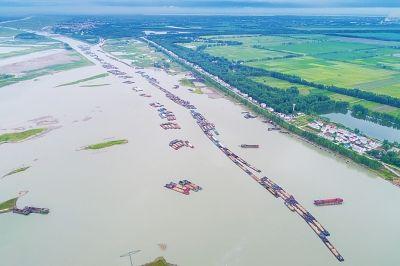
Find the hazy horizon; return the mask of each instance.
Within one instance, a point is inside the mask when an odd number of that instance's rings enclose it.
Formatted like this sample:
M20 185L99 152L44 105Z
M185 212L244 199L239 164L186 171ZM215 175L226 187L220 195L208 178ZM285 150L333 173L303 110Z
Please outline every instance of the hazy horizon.
M119 0L115 1L103 0L90 0L86 1L70 0L32 0L28 1L18 0L7 0L0 2L0 14L9 16L27 14L127 14L162 15L166 14L173 15L193 14L194 15L368 15L391 16L400 16L400 2L393 0L386 0L382 1L374 0L324 0L316 2L309 0L219 0L215 1L209 0L190 0L186 1L166 0L152 0L148 1L134 0Z

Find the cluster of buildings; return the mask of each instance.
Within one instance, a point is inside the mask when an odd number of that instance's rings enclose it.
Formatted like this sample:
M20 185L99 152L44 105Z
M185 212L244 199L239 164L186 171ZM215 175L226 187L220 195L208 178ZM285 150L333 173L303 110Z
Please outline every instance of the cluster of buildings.
M358 153L362 154L368 151L373 150L381 146L381 143L377 141L355 133L345 129L339 127L334 124L324 122L320 120L316 120L306 125L309 127L319 132L318 135L324 138L334 142L338 144L343 144L346 148L350 148Z

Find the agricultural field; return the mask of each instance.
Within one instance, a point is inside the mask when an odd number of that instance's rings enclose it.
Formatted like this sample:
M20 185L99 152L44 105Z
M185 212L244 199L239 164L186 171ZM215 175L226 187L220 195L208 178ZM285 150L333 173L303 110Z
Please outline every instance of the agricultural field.
M242 61L246 62L250 61L267 60L281 58L288 55L287 53L270 50L264 49L259 49L252 47L248 47L247 46L245 50L241 45L235 46L217 46L207 47L204 51L214 56L223 57L229 60L236 61Z
M234 61L241 61L250 66L297 76L306 80L326 85L333 85L345 88L354 88L395 97L400 97L400 50L390 42L380 41L351 38L318 34L303 35L273 35L269 36L253 35L244 36L240 35L210 36L203 36L194 42L196 46L203 44L210 44L204 51L214 56L219 56ZM242 45L212 46L212 41L234 41L242 43ZM297 56L290 58L280 58L288 55ZM307 89L301 91L306 94ZM185 45L194 45L192 42Z
M395 116L400 117L400 109L393 107L353 97L336 93L315 88L303 85L297 84L267 76L262 77L253 77L252 80L261 83L277 88L282 89L287 89L291 87L296 87L302 95L324 95L329 97L334 100L348 102L350 107L351 107L357 104L361 105L373 111L390 114Z
M374 33L368 32L356 32L352 33L345 33L340 35L353 37L370 38L382 40L395 41L400 41L400 33L396 32L372 32Z
M296 87L302 95L307 95L311 93L314 94L328 94L331 92L320 90L319 89L307 86L293 83L275 78L267 76L262 76L264 77L254 77L251 79L257 82L262 83L269 86L281 89L287 89L291 87Z

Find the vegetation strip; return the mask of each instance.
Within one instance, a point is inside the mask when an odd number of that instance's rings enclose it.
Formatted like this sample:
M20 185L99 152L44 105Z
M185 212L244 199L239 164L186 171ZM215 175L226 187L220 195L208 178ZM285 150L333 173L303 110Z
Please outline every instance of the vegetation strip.
M46 131L46 128L38 128L36 129L32 129L20 132L11 133L7 133L0 135L0 144L5 143L10 143L22 141L34 136L36 136Z
M109 75L108 73L104 73L100 74L83 79L82 79L67 83L56 86L57 87L61 87L65 86L74 85L84 82L105 77Z
M2 176L2 178L15 174L26 171L26 170L30 168L32 166L24 166L26 167L21 167L14 170Z
M99 143L86 146L84 149L87 150L96 150L105 148L110 147L116 145L120 145L128 143L128 140L124 139L119 139L121 140L116 140Z
M16 202L17 204L18 197L11 199L4 202L0 203L0 213L2 213L12 211L12 209L16 207Z

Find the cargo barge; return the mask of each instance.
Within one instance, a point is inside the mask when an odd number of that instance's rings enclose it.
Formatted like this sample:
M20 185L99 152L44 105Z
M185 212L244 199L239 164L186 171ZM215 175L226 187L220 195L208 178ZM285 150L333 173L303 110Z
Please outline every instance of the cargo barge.
M186 187L184 187L173 182L171 182L167 184L163 187L165 187L169 189L173 190L179 193L181 193L185 195L189 195L189 193L190 189Z
M314 200L314 205L318 206L322 206L337 205L341 205L343 203L343 199L341 198L333 198L329 199L324 199L318 200Z
M176 139L174 140L172 140L169 144L170 147L176 150L178 150L183 147L188 147L193 149L194 147L189 141L185 141Z
M163 123L159 125L165 130L172 129L181 129L181 127L179 126L180 125L174 122L166 122L168 123Z
M241 144L240 147L243 148L259 148L259 145L257 144Z
M47 208L41 208L25 206L23 209L16 208L18 207L13 208L13 213L25 215L28 215L32 213L41 214L47 214L51 211Z

